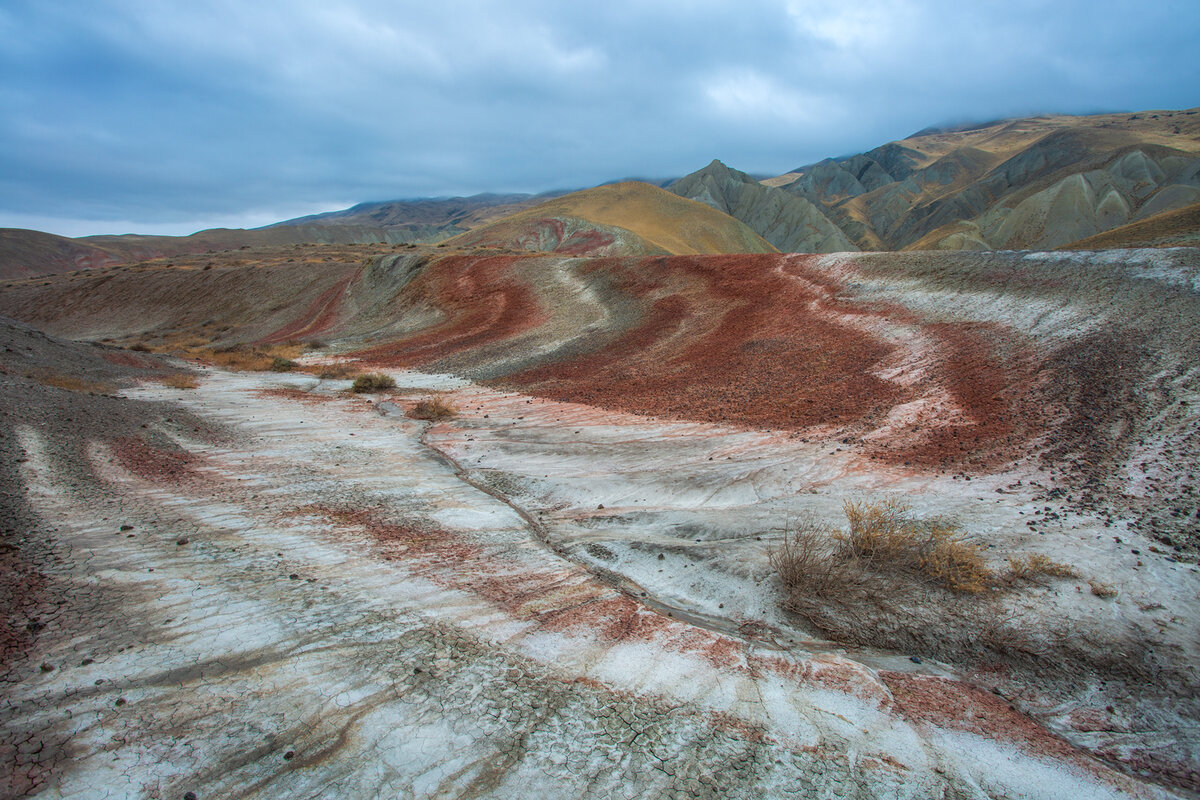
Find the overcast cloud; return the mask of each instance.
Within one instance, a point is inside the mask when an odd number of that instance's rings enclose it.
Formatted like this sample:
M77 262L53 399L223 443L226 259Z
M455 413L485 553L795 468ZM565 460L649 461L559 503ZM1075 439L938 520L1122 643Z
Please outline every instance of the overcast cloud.
M213 225L252 226L368 200L583 187L626 176L682 176L716 157L748 173L777 174L821 158L860 151L940 122L990 119L1046 111L1077 113L1200 105L1200 2L1089 0L973 2L958 0L785 0L750 2L651 0L565 3L560 0L389 2L382 0L192 0L5 0L0 13L0 226L31 227L69 235L134 231L184 233Z

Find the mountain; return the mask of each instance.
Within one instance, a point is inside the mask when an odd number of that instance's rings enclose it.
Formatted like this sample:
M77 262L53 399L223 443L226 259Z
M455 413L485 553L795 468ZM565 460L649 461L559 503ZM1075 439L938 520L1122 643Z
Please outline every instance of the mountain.
M411 230L415 234L412 240L433 241L455 235L562 195L567 192L549 192L540 194L478 194L470 197L422 198L358 204L345 210L305 216L281 222L269 227L318 225L323 226L352 226L393 230Z
M745 173L731 169L718 160L670 185L669 190L683 197L698 201L741 220L776 248L785 252L832 252L857 250L841 230L828 219L817 206L808 200L773 187L764 185Z
M149 259L231 249L299 244L430 243L456 236L455 246L481 245L562 252L680 253L745 251L834 252L838 251L1044 249L1099 246L1097 242L1195 243L1195 215L1161 216L1200 203L1200 109L1082 116L1052 115L927 130L859 154L823 160L761 181L717 161L669 185L669 193L643 182L620 182L569 195L492 194L365 203L341 211L307 216L252 230L213 229L182 237L128 235L69 238L15 229L0 230L0 279L10 280ZM668 195L697 202L671 203ZM1115 238L1092 238L1119 229ZM1163 225L1170 227L1164 235L1151 235Z
M344 210L296 218L257 229L209 229L186 236L106 235L72 238L22 229L0 229L0 280L18 279L151 259L226 250L300 244L433 243L560 195L553 192L539 195L517 194L482 194L469 197L415 199L360 204Z
M783 251L828 252L843 250L960 249L1051 249L1200 201L1200 109L1075 117L1059 115L930 129L859 154L823 160L760 182L717 161L671 185L670 190L732 214Z
M923 249L1049 249L1200 201L1200 111L1192 109L1088 116L1044 116L920 133L863 153L799 168L771 183L816 205L860 248L874 250Z
M614 255L725 253L741 252L754 253L774 252L775 248L743 223L706 205L681 198L663 189L641 182L625 182L597 187L563 196L465 233L445 242L448 247L490 247L583 255Z
M70 238L25 229L0 229L0 280L11 280L160 258L237 249L299 244L358 244L381 243L397 244L442 239L445 234L436 228L424 232L416 228L373 228L350 225L305 224L254 229L210 229L186 236L110 235Z

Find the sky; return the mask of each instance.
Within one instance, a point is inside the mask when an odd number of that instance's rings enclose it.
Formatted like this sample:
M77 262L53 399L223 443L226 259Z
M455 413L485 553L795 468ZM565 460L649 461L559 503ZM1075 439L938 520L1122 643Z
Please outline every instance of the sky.
M26 227L70 236L125 232L183 234L209 227L251 227L373 200L581 188L624 177L666 178L688 174L716 158L751 174L778 174L823 158L860 152L932 125L1034 114L1184 108L1200 105L1200 3L1195 0L733 0L425 0L3 0L0 17L0 227Z

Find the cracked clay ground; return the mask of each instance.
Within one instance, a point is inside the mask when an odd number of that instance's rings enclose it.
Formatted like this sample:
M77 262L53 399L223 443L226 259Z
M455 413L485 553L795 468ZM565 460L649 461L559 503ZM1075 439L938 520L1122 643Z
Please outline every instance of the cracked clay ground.
M852 455L773 434L640 418L498 392L442 377L399 372L396 397L370 402L308 377L211 372L194 392L144 385L129 397L170 401L231 434L221 441L174 431L178 452L130 442L88 441L81 464L61 457L34 425L17 429L26 499L56 551L42 566L53 599L33 650L15 664L0 714L3 752L16 763L5 795L83 798L629 797L1034 798L1174 797L1075 747L1107 748L1102 731L1067 742L1049 729L1080 703L1033 720L1014 704L965 683L952 670L899 653L848 652L809 636L781 614L760 539L804 496L817 513L836 514L841 497L823 490L903 489L918 498L936 489L979 527L1020 531L1021 492L1002 497L898 472L855 473ZM404 405L429 388L449 389L463 414L434 426L404 417ZM1195 595L1195 574L1175 564L1183 587Z

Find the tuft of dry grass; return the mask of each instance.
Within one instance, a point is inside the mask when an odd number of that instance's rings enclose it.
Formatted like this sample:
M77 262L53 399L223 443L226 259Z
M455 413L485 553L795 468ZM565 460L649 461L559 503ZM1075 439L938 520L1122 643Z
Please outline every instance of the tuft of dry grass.
M1063 578L1071 578L1078 577L1078 572L1068 564L1056 561L1041 553L1030 553L1022 556L1013 556L1008 559L1009 566L1012 577L1024 580L1032 580L1040 575Z
M416 419L437 421L454 417L457 413L457 409L440 395L434 395L422 399L407 413L408 417Z
M256 347L241 344L217 347L209 347L201 340L191 339L161 349L184 358L193 358L226 369L237 371L289 371L294 365L293 359L300 354L301 347L297 345L271 345Z
M844 539L847 556L863 564L864 569L892 572L905 572L920 576L955 593L978 593L987 589L995 577L980 548L967 540L965 534L953 524L941 519L918 521L911 516L909 506L898 499L891 498L882 501L866 502L847 501L843 507L850 528Z
M344 379L357 378L361 373L353 364L342 362L337 363L322 365L310 369L317 377L323 380L340 380Z
M104 394L112 394L115 390L112 385L101 382L95 382L69 375L65 375L46 369L40 369L27 373L26 377L44 385L79 393Z
M188 373L175 373L162 378L161 381L166 386L177 389L196 389L199 385L199 381L196 376Z
M368 374L360 375L354 380L351 390L355 393L368 393L381 392L396 388L395 380L388 375L376 373L370 373Z
M1107 584L1094 580L1089 580L1091 594L1104 599L1110 599L1116 597L1118 592L1115 588Z

